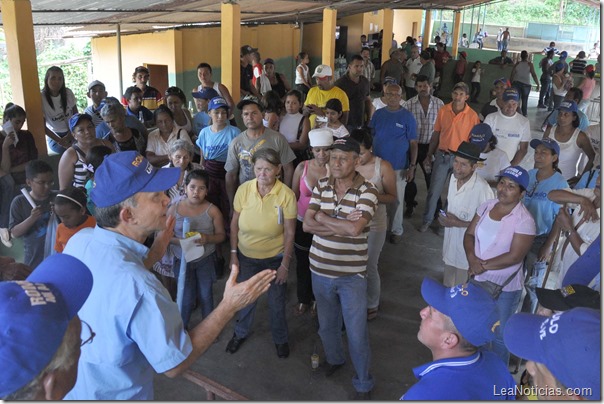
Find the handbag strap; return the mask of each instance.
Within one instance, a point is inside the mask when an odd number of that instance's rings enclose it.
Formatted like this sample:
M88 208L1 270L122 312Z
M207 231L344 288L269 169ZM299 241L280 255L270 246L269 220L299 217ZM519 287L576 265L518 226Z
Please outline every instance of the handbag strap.
M305 117L304 114L300 120L297 131L297 140L299 140L300 139L303 127L303 125Z

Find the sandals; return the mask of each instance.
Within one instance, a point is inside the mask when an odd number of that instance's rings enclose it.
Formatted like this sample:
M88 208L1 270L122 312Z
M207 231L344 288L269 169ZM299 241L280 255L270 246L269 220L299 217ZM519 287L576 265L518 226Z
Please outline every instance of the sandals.
M375 308L367 309L367 320L369 321L374 320L377 316L378 312L378 308L377 307Z
M296 307L294 311L294 315L297 317L301 316L302 315L309 309L309 304L299 303Z
M315 318L317 315L317 305L316 301L313 301L310 309L310 313L312 318Z

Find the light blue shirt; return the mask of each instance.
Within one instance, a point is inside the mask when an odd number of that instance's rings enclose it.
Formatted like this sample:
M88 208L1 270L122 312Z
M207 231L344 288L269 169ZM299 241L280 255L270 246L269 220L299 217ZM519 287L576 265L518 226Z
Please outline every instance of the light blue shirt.
M537 183L536 178L537 169L533 169L529 171L529 184L524 198L523 203L532 215L535 221L536 227L536 235L547 235L551 231L555 219L559 211L560 205L550 200L547 196L550 191L555 190L568 188L568 183L560 173L556 172L550 177Z
M202 129L196 142L197 145L200 149L205 160L214 160L222 162L226 162L228 154L228 147L232 140L240 134L240 130L236 127L229 124L222 130L218 132L213 132L210 125Z
M79 317L88 323L96 334L93 342L82 347L76 385L65 398L72 400L153 400L153 372L163 373L182 363L192 351L192 345L189 337L184 330L180 314L177 307L166 290L152 273L143 266L143 259L148 253L147 247L118 233L97 226L81 230L69 240L64 252L80 259L90 268L93 276L93 287L89 297L79 312ZM83 326L82 337L86 337L89 331Z
M195 134L199 135L200 131L205 127L207 127L210 123L211 118L210 117L208 113L204 111L199 111L193 118L193 129Z

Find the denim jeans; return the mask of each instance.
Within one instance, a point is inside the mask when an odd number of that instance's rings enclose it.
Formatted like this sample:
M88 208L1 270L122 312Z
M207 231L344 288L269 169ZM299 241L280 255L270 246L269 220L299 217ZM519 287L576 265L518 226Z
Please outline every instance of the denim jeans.
M358 274L333 278L322 276L312 272L312 281L317 303L317 310L320 327L319 331L328 364L336 365L344 364L345 356L342 335L342 321L346 327L346 332L351 359L356 373L351 382L357 392L371 392L375 382L369 372L371 355L367 323L367 282L365 277Z
M401 177L401 172L405 170L394 170L396 183L397 201L390 204L387 209L389 218L391 222L391 230L392 234L401 236L403 233L403 216L404 206L405 188L407 183L405 179Z
M270 325L273 340L275 344L283 344L288 342L288 330L285 312L286 288L286 283L279 285L273 280L267 294L270 316ZM278 269L282 261L282 255L264 259L256 259L247 257L240 252L238 252L240 271L236 282L243 282L265 269ZM247 338L254 320L255 311L257 302L255 302L238 311L238 317L235 329L235 335L239 338Z
M11 174L6 174L0 178L0 228L8 228L10 215L10 207L12 200L15 195L15 183L13 178Z
M426 207L423 218L423 223L429 223L433 221L438 200L445 186L448 175L452 172L453 155L447 154L440 150L435 153L435 160L432 167L430 189L429 187L426 203Z
M550 95L552 84L551 76L547 75L542 75L540 78L541 89L539 95L538 105L543 105L548 106L550 99Z
M200 300L202 316L204 319L214 310L213 285L216 280L215 263L216 265L216 256L214 252L212 254L200 260L188 263L185 278L185 284L183 296L183 306L181 314L183 320L184 328L186 329L195 305L196 297ZM176 280L178 280L181 262L180 259L175 259L174 270Z
M378 267L378 262L386 237L386 230L382 231L370 231L368 237L368 251L367 274L367 305L368 309L373 309L379 306L381 287L381 282Z
M508 320L516 311L520 302L522 290L516 290L518 291L506 292L502 292L497 300L496 305L499 316L500 326L496 328L495 337L494 341L492 343L492 351L500 357L505 365L508 366L510 354L503 341L503 334L505 326Z
M538 299L536 293L536 288L542 285L545 274L546 264L544 268L543 263L537 264L538 254L540 249L547 239L547 235L535 237L532 247L525 257L524 268L526 274L524 286L526 291L526 295L523 302L522 311L525 312L535 313L538 303Z
M521 106L521 110L523 115L526 117L527 115L528 100L532 86L530 84L526 84L518 81L514 81L513 85L518 91L520 95L522 105Z
M312 288L311 274L309 264L309 250L312 243L312 235L303 231L303 222L297 219L294 244L296 259L297 292L298 303L307 304L309 305L314 299Z
M57 142L50 138L47 138L47 142L50 149L54 152L60 155L62 155L66 150L66 149L57 143ZM57 135L62 138L67 135L68 132L56 132Z

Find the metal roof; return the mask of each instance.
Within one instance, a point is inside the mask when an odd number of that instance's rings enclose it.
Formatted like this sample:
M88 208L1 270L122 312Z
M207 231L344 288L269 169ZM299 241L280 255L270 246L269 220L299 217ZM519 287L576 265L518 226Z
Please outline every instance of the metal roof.
M65 36L94 36L114 33L119 22L122 33L146 32L169 28L192 26L215 25L220 24L220 1L212 0L101 0L86 1L76 0L31 0L34 26L57 26L66 27ZM388 8L399 9L458 9L473 5L490 2L490 0L304 0L238 0L241 12L241 20L243 24L259 24L309 22L321 22L324 7L336 8L340 17Z

